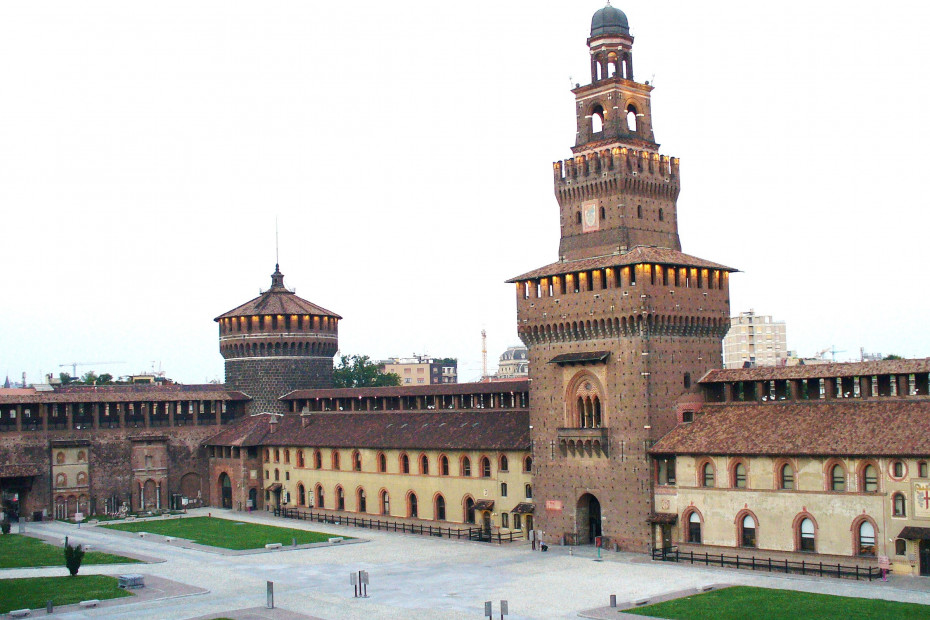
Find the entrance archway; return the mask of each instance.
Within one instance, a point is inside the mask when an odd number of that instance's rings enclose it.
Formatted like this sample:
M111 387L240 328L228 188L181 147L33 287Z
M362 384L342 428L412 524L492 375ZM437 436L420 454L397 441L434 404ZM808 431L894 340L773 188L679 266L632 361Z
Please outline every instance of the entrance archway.
M593 544L596 537L600 537L602 534L601 508L599 500L593 495L589 493L585 493L579 498L576 509L576 524L579 543Z
M221 504L222 508L228 509L232 509L232 487L229 475L224 472L220 476L219 481L221 489L221 497L222 499Z
M253 487L249 489L248 500L248 505L249 511L257 509L257 489Z
M469 524L475 524L475 503L473 498L467 497L465 501L464 509L465 511L465 522Z

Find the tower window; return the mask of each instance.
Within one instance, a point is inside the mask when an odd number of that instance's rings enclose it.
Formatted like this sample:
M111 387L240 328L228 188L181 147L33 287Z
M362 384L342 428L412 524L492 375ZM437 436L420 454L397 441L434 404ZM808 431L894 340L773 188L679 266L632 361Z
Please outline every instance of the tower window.
M605 209L604 207L600 207L600 220L602 221L606 219L606 214Z
M579 226L582 222L582 218L581 213L582 212L578 211L576 213L576 224L579 224Z
M642 219L643 217L643 210L641 205L637 205L637 217L638 219Z
M605 118L604 117L604 112L603 108L600 104L596 104L592 110L591 116L592 128L592 133L599 133L603 131Z
M662 208L661 207L658 211L658 217L659 221L664 221L664 212Z
M634 132L638 131L637 122L637 116L638 116L636 108L631 103L627 108L627 112L626 116L627 122L627 127L629 131Z

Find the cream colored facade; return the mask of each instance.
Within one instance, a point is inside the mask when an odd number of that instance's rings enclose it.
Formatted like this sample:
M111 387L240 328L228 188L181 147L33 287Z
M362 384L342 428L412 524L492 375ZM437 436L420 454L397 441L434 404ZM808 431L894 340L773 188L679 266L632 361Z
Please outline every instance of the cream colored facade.
M85 515L89 514L89 444L52 447L52 466L51 470L55 518L67 518L79 512Z
M744 520L748 516L755 527L756 546L744 550L761 557L767 551L788 552L811 557L811 561L826 561L822 556L843 556L867 559L889 557L894 574L921 574L921 541L899 539L904 527L930 528L930 480L927 469L929 459L863 458L789 458L713 456L704 457L678 456L674 468L674 484L662 484L661 474L655 492L656 512L677 514L677 522L671 529L671 545L697 545L691 538L689 527L694 512L700 525L700 547L743 547L741 536ZM813 526L813 552L801 549L801 522L808 518ZM870 527L874 530L875 554L860 553L861 534L868 538ZM834 466L840 466L845 490L834 490ZM745 488L737 488L737 467L741 463L745 468ZM705 464L712 468L713 481L703 481ZM663 545L661 529L657 528L656 546ZM781 479L786 465L789 469L787 484Z
M761 366L775 366L784 365L788 357L786 338L786 324L782 321L773 321L771 316L757 315L753 309L731 318L731 325L723 341L724 368L741 368L748 364L750 367Z
M506 530L524 530L532 524L532 518L518 512L517 505L533 502L530 453L521 451L496 452L419 450L335 449L292 446L277 448L264 448L264 472L267 507L275 507L274 484L281 484L279 499L283 506L338 510L372 516L408 518L459 524L472 522ZM482 502L494 502L487 510L481 508ZM446 470L442 465L443 457L449 463ZM488 470L483 469L483 459L487 459ZM406 472L404 465L405 454L407 458Z

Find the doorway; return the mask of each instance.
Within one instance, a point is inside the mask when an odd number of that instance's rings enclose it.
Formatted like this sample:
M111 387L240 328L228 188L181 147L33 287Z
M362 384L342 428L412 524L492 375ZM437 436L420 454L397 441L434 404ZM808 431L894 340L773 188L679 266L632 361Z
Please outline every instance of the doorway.
M220 475L221 496L222 500L221 504L224 509L232 509L232 489L230 477L225 472Z
M589 493L586 493L579 498L576 510L576 521L578 529L578 540L579 544L595 544L595 538L602 536L602 528L601 509L599 501L595 496Z
M930 576L930 540L919 540L919 574L922 576Z

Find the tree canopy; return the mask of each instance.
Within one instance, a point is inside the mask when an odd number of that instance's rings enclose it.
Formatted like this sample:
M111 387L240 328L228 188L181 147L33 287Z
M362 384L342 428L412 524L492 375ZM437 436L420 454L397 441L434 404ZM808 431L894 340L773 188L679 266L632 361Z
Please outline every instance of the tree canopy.
M401 386L401 378L395 373L382 373L383 365L372 362L368 356L362 355L342 355L334 369L333 374L334 387L340 388Z

